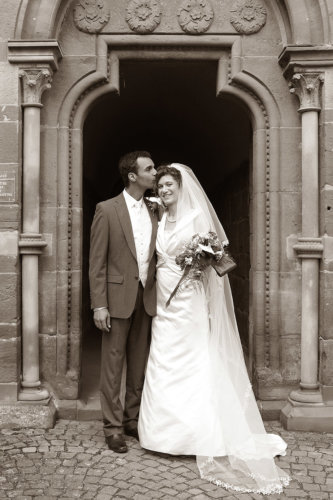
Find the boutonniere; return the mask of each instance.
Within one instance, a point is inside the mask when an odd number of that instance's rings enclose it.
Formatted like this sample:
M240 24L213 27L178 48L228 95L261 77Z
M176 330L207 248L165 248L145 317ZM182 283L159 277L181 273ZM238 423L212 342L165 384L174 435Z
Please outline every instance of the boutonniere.
M154 215L157 214L158 216L161 204L159 198L153 197L147 197L145 198L148 208L152 211Z

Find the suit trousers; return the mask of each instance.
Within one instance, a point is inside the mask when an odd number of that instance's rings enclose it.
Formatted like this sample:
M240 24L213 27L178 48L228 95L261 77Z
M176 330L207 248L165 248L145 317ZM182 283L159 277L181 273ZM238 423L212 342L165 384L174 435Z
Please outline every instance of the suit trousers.
M137 424L144 380L144 375L150 342L151 332L151 317L146 313L143 302L143 287L140 281L135 307L131 317L125 319L111 318L111 330L107 333L103 332L101 359L101 377L100 381L101 405L104 427L105 437L123 432L124 428L136 428ZM120 398L121 381L125 357L127 362L126 383L125 406L123 410Z

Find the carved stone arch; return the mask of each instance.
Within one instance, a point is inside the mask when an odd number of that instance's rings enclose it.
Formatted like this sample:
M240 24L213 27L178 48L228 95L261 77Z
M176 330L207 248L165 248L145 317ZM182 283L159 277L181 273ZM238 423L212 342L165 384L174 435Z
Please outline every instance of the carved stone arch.
M256 372L260 375L260 371L273 373L279 372L280 364L276 354L279 350L279 283L278 275L280 236L279 213L279 199L278 195L279 187L279 127L281 120L279 108L272 95L265 85L248 73L238 72L229 78L229 82L219 90L218 95L227 95L243 104L250 115L253 131L252 182L252 232L255 236L252 251L253 262L252 285L259 293L253 294L253 332L250 332L250 343L254 333L262 338L262 342L255 345L250 351L254 353L256 360Z
M330 0L319 0L315 2L308 2L305 0L280 0L277 2L272 2L274 5L274 10L279 9L282 17L285 21L285 26L288 21L290 34L290 38L288 37L288 44L326 44L331 43L332 33L332 20L328 13L332 10L329 6Z
M78 397L78 385L80 370L80 342L81 326L80 299L82 279L81 274L81 232L76 231L82 216L82 195L81 190L82 178L82 132L85 119L91 108L99 98L108 93L118 92L118 88L111 84L104 73L97 71L76 83L67 94L60 109L58 117L59 128L58 137L58 174L62 180L61 187L58 191L58 226L57 243L58 269L64 270L58 274L57 287L57 373L59 378L58 383L63 379L67 381L67 387L60 385L64 396L70 399ZM68 382L70 378L74 383L72 387Z
M270 3L275 13L280 27L281 37L284 44L297 44L301 43L312 44L327 44L332 42L333 24L332 16L328 16L331 11L330 5L330 0L320 0L309 2L305 0L280 0ZM66 0L21 0L14 37L16 39L51 39L57 37L67 10L71 7L71 3Z
M260 292L255 294L253 325L256 335L261 335L263 340L262 345L257 344L255 354L257 371L263 370L279 371L279 363L275 353L279 351L279 305L277 269L280 239L278 214L279 210L278 188L279 176L279 135L280 113L277 105L268 89L250 74L238 70L237 65L233 64L229 76L229 81L224 81L218 89L218 94L227 95L241 103L246 109L251 118L253 129L253 174L252 185L256 186L253 198L254 239L252 253L255 257L255 268L258 272L253 274L253 286ZM99 70L76 83L69 92L64 100L59 113L59 137L58 152L59 177L63 178L62 188L58 195L59 217L58 250L58 269L66 269L66 272L60 273L58 283L58 356L59 362L58 373L78 381L80 365L79 355L80 331L81 243L80 234L73 230L75 218L80 219L82 210L81 191L82 159L82 129L86 117L92 107L100 97L109 92L119 92L116 83L110 83L108 76L112 82L117 82L117 60L110 63L110 57L101 59Z
M57 37L61 28L62 23L67 11L72 4L66 0L22 0L18 12L15 30L15 39L25 39L29 40L38 39L53 39Z

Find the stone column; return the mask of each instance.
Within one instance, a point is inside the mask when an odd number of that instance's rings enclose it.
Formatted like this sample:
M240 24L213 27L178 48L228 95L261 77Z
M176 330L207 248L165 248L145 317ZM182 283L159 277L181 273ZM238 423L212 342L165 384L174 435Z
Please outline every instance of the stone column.
M281 419L288 429L311 430L320 430L320 422L315 422L315 418L318 414L318 407L324 407L318 381L319 322L319 261L322 257L323 248L322 241L319 235L319 160L318 139L319 135L318 122L318 117L320 110L320 89L323 79L322 73L306 73L296 74L291 79L291 92L296 94L300 101L300 108L302 127L302 234L294 248L302 264L302 309L301 332L301 379L299 389L291 392L287 406L282 410Z
M47 68L26 68L19 71L19 75L22 81L23 107L23 201L22 227L23 231L20 237L19 245L22 256L22 376L21 385L22 389L19 395L19 400L26 401L39 401L48 400L49 394L47 390L40 387L41 383L39 379L39 333L38 280L38 257L46 243L42 240L42 236L39 231L40 145L40 122L41 96L44 90L51 87L51 71Z

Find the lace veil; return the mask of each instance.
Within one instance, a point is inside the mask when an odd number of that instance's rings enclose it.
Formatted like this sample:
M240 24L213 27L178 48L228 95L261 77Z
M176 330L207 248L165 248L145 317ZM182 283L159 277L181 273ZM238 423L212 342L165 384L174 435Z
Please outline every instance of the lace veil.
M223 435L224 451L223 456L197 456L197 463L201 477L231 490L242 492L252 492L264 494L280 493L283 486L289 484L289 476L275 465L274 456L285 455L286 444L279 436L266 433L255 399L247 372L235 317L233 301L228 277L219 278L214 270L210 270L205 284L210 320L210 334L209 349L211 364L211 391L212 403L219 418L220 429L216 429L216 435ZM180 170L182 181L177 206L177 224L181 224L183 217L193 225L193 234L199 232L215 231L222 242L228 239L213 207L192 170L184 165L174 163L170 166ZM214 442L211 449L216 449ZM192 217L187 217L192 212Z

